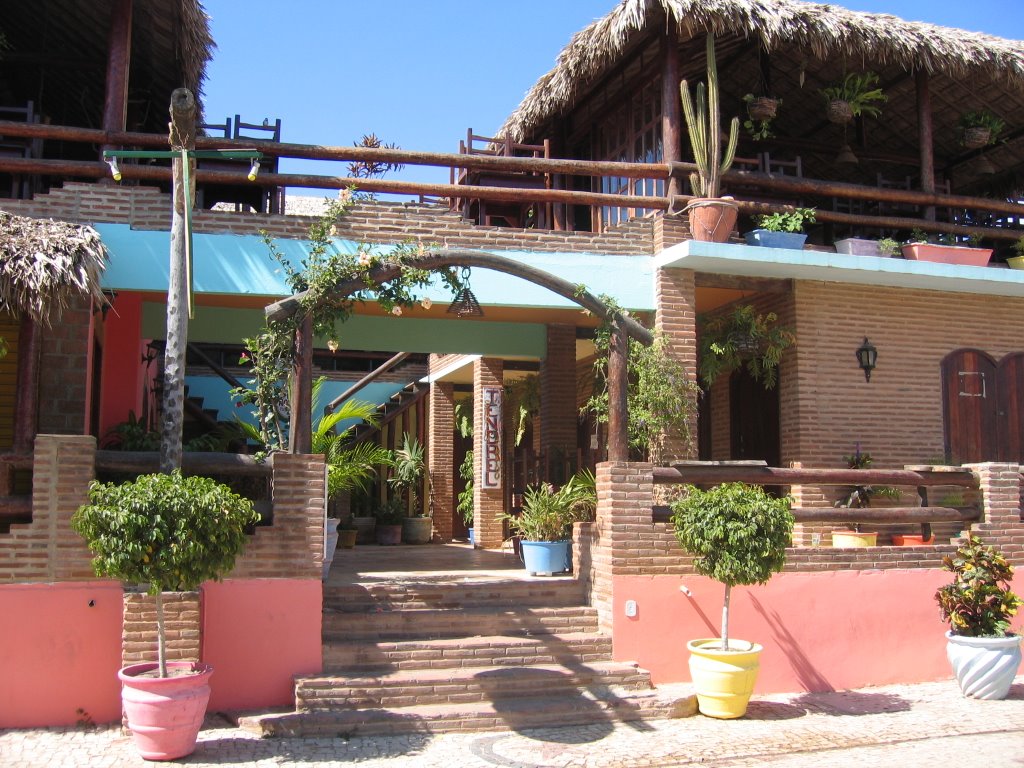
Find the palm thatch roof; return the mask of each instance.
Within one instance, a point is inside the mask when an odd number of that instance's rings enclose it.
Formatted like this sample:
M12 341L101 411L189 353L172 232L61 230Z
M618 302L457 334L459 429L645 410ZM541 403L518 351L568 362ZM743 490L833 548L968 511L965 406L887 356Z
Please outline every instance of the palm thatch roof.
M902 19L889 15L851 11L837 6L793 0L624 0L610 13L577 33L557 58L555 67L539 79L497 133L518 142L527 141L535 129L550 119L566 112L594 82L615 65L640 36L675 27L683 41L710 30L718 36L731 35L760 42L764 50L825 60L843 57L871 70L895 66L907 72L921 70L959 80L976 77L999 82L1018 91L1024 90L1024 42Z
M9 311L15 314L26 313L39 322L50 323L68 306L73 298L84 294L100 302L104 301L100 285L100 276L108 255L98 233L90 227L52 220L26 218L0 211L0 310Z
M36 0L5 3L0 25L10 47L3 55L4 78L0 85L0 104L17 105L33 99L37 110L55 124L93 126L101 125L111 20L119 5L115 0ZM154 133L166 132L169 97L174 88L185 86L194 92L201 109L201 90L214 46L202 0L133 0L128 103L128 129Z

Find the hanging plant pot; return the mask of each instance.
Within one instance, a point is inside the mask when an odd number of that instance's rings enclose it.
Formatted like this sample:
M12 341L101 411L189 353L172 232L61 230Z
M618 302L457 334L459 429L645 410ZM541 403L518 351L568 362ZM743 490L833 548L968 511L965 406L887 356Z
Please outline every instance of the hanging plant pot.
M748 113L752 120L759 121L769 121L776 117L778 105L778 100L772 97L765 97L763 96L754 98L748 102L747 109Z
M991 140L991 129L984 127L972 127L964 130L962 143L964 147L971 150L975 149L979 149L989 144Z
M849 102L839 99L834 99L829 102L827 109L827 117L829 121L837 124L844 125L850 123L853 118L853 111Z

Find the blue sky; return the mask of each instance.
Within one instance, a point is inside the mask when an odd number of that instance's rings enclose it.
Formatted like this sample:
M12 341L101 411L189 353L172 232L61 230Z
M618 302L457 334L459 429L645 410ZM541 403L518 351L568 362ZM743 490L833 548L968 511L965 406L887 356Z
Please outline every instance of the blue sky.
M478 134L492 135L541 74L552 68L557 55L574 33L615 6L618 0L516 0L505 5L465 0L393 0L387 3L362 0L244 0L204 0L218 48L209 68L205 94L206 116L212 122L237 113L248 123L281 117L283 142L350 145L369 132L409 150L454 152L469 126ZM1024 40L1024 4L1019 0L849 0L837 3L856 10L891 13L904 18L974 30ZM322 166L292 159L283 163L282 171L345 174L341 164ZM406 167L397 178L447 183L447 170Z

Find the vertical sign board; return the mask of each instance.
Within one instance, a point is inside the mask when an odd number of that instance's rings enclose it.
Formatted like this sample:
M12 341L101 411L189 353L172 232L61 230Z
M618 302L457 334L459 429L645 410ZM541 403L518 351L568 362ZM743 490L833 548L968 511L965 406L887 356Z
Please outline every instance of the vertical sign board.
M503 387L482 387L484 432L483 439L482 475L481 488L494 489L501 488L502 424L502 409Z

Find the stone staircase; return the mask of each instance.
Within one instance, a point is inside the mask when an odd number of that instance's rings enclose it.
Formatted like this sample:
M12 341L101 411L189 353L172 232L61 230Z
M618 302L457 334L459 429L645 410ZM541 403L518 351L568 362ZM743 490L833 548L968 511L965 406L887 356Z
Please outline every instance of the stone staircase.
M296 679L296 711L243 717L239 724L268 736L303 736L492 730L685 716L697 711L692 695L652 688L649 674L632 663L612 661L611 638L598 632L596 610L584 604L580 584L573 578L509 579L494 578L471 580L416 580L324 586L324 674Z

